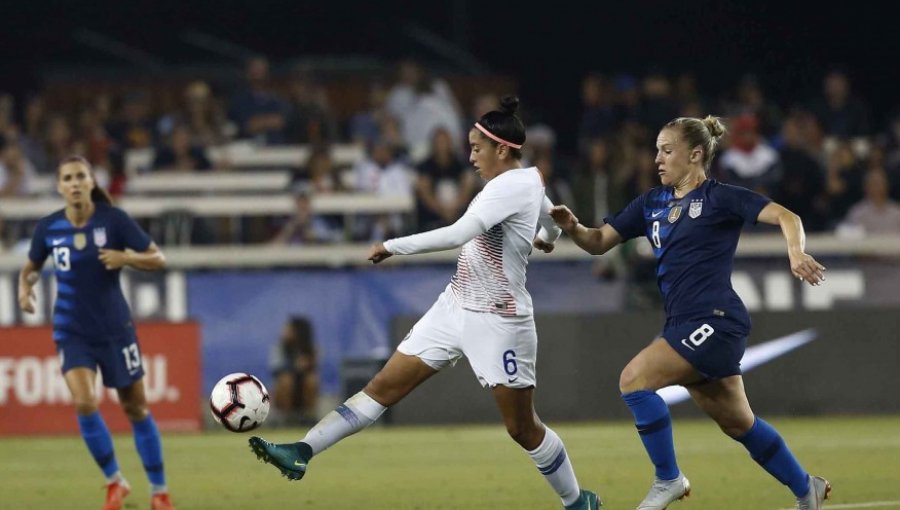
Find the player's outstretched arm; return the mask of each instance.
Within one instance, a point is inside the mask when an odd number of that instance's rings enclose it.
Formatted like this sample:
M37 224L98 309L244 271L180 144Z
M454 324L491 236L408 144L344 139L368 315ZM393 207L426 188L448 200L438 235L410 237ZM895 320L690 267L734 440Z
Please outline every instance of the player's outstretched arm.
M616 230L606 223L599 228L589 228L580 224L578 219L570 209L562 204L551 208L550 214L553 219L568 236L580 247L587 252L594 255L602 255L617 245L623 240Z
M825 281L824 275L825 267L819 263L811 256L805 253L805 232L800 217L786 208L774 202L770 202L759 212L758 221L766 224L779 225L787 242L791 271L796 277L813 285L818 285Z
M388 240L383 243L379 243L370 247L368 259L374 263L378 263L392 255L404 255L442 251L457 248L484 232L488 229L477 216L467 213L452 225L417 234Z
M107 270L113 270L121 268L127 265L137 269L148 271L158 270L165 267L165 256L155 243L151 243L147 250L141 252L137 252L129 250L116 250L100 249L99 259L104 265Z

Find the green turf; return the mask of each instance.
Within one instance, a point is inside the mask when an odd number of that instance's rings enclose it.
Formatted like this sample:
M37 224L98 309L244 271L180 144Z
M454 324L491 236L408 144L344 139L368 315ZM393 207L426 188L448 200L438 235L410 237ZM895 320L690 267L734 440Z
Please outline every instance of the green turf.
M247 436L219 431L200 434L167 434L164 438L164 454L173 500L180 510L264 509L558 509L557 499L526 455L506 435L500 424L492 426L442 427L376 427L348 439L312 460L308 474L301 482L287 482L273 467L259 463L246 447ZM864 508L900 508L900 417L819 418L797 420L771 419L805 467L830 479L834 486L833 504ZM99 509L103 500L102 478L79 437L62 438L17 438L0 440L0 509ZM789 492L752 462L741 446L722 435L711 421L676 420L675 433L680 465L692 482L694 494L685 502L673 505L670 509L774 510L792 507L793 499ZM633 509L652 482L652 469L631 423L609 423L551 424L565 441L582 485L599 493L608 509ZM134 489L126 508L148 508L148 486L129 435L114 438L120 464ZM263 430L259 433L272 441L290 441L301 435L301 430ZM872 501L896 501L892 506L855 506Z

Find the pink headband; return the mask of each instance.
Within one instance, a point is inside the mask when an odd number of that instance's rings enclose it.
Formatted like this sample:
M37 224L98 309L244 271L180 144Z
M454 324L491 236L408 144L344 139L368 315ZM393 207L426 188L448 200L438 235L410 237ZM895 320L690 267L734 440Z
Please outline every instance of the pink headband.
M491 139L501 144L506 145L512 148L517 149L521 149L523 144L516 144L503 139L491 133L479 123L477 121L473 126L480 131L486 136Z

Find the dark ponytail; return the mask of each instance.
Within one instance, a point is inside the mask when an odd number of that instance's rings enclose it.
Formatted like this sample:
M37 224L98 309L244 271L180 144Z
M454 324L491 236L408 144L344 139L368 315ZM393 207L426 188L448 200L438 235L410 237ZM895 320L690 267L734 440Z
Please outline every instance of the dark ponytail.
M112 205L112 198L106 190L99 186L91 164L86 158L78 155L71 155L63 159L58 165L58 169L67 164L76 163L84 165L88 170L95 185L92 189L90 195L92 202L97 203L103 203L108 205Z
M519 105L519 101L518 97L511 95L506 95L501 99L499 108L485 114L479 119L478 123L491 134L501 139L517 145L523 145L526 139L525 128L521 120L516 114ZM521 149L510 147L510 154L515 159L522 159ZM491 139L491 144L498 145L497 141Z

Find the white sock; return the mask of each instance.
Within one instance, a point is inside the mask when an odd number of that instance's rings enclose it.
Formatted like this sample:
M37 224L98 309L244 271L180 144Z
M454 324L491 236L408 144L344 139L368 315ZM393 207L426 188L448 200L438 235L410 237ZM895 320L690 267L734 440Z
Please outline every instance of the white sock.
M113 483L118 482L124 485L128 485L127 481L123 476L121 471L117 471L112 475L107 478L107 485Z
M375 422L387 408L383 406L364 393L360 391L321 419L306 435L301 441L311 446L314 455L323 451L339 441L365 428Z
M569 459L563 443L557 434L545 425L545 437L540 445L535 450L527 451L542 474L560 497L564 506L572 505L580 497L580 489L571 463Z

